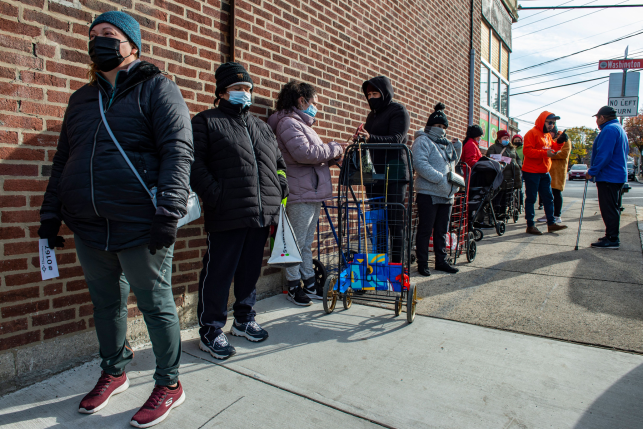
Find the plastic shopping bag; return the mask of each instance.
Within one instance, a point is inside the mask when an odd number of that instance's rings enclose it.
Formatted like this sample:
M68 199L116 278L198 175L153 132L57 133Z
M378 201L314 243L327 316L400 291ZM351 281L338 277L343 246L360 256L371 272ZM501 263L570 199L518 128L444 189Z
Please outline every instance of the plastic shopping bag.
M301 253L294 233L285 211L285 206L282 204L280 208L279 221L274 242L274 246L268 264L282 268L286 268L298 265L302 262Z

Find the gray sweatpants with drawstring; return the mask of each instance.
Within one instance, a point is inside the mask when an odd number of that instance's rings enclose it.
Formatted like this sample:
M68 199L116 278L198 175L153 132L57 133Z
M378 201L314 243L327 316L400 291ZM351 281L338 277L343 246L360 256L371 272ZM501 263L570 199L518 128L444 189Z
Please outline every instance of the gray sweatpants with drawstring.
M312 244L314 239L321 207L321 202L316 203L287 203L286 208L286 212L296 237L300 249L303 263L286 269L286 277L287 281L293 281L301 279L309 279L315 276L312 259Z

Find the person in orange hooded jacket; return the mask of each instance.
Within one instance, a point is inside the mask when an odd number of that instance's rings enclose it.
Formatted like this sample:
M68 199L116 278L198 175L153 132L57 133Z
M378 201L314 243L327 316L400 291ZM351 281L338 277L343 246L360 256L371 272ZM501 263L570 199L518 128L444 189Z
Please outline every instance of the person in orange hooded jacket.
M567 226L555 223L553 196L551 188L551 178L549 171L551 164L551 157L555 155L567 138L567 134L563 133L553 142L550 132L556 128L556 121L561 118L548 111L544 111L539 116L533 128L525 134L523 149L524 160L522 168L525 187L525 218L527 222L526 233L537 235L543 234L534 224L535 213L534 204L539 194L544 205L545 213L547 218L548 232L555 232L567 228Z

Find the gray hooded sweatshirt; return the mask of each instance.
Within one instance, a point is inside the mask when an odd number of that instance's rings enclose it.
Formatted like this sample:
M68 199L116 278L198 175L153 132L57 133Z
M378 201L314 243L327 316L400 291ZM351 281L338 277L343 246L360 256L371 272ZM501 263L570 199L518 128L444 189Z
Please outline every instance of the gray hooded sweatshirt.
M447 174L450 170L445 158L449 160L451 165L451 171L455 171L455 166L460 158L462 150L462 143L458 140L456 143L450 142L446 145L435 143L429 136L430 129L416 130L414 142L412 147L413 161L413 167L417 174L417 178L414 184L414 188L417 193L431 195L434 204L452 204L454 200L454 195L458 187L447 182Z

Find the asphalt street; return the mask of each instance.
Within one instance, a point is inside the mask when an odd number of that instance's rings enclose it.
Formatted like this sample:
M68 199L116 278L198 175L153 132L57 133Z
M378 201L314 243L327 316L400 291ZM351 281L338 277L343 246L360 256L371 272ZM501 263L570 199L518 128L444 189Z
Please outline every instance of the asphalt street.
M643 184L635 181L630 181L629 184L632 188L628 193L624 194L623 201L624 204L631 204L639 206L643 206ZM563 198L578 198L582 199L584 190L584 181L576 180L570 182L568 179L563 194ZM587 198L592 200L597 201L597 197L596 184L590 182L588 185L588 189Z

